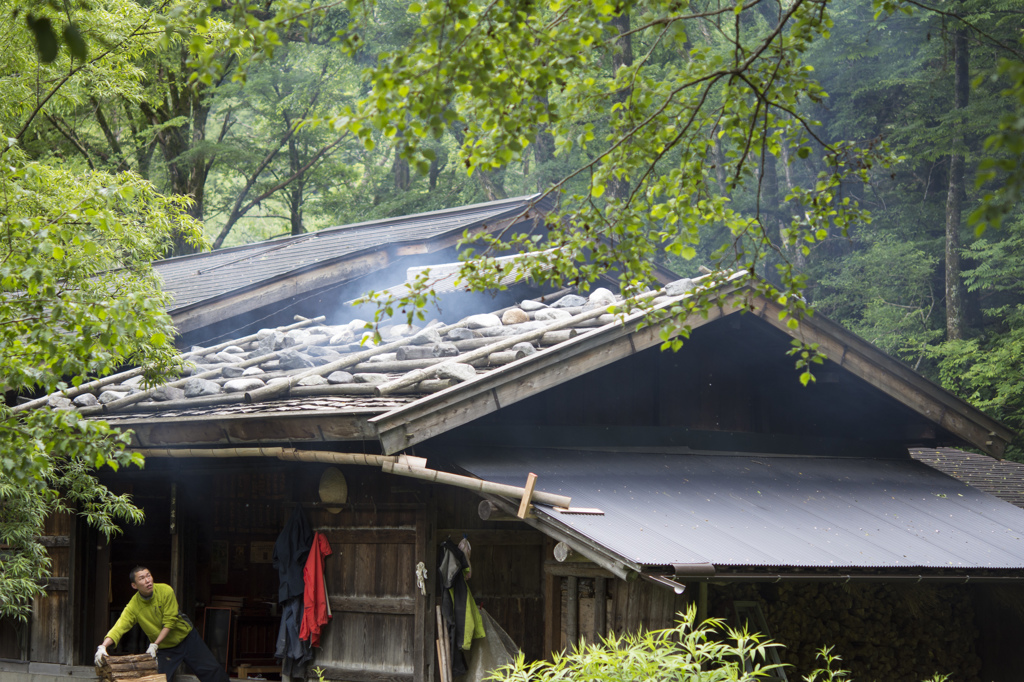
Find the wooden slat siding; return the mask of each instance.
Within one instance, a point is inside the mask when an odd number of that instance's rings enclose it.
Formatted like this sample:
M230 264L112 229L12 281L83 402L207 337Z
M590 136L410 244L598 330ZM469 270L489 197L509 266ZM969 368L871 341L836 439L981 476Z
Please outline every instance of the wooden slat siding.
M437 530L438 536L460 539L464 534L471 537L471 543L474 549L477 543L491 545L502 545L531 546L544 544L546 538L542 533L529 529L518 530L467 528L447 528Z
M417 610L416 599L404 597L354 597L330 596L329 601L332 612L341 612L379 614L415 614Z
M436 508L434 487L430 487L425 492L427 504L418 517L416 536L415 558L418 563L422 561L427 571L425 582L426 596L416 589L415 594L416 604L414 646L414 670L415 682L433 682L434 659L435 623L434 612L436 579L434 566L436 554L433 549L436 543Z
M380 485L380 478L365 480L357 470L350 479L350 491L358 490L382 502L375 508L347 508L334 515L321 508L310 512L313 528L324 533L332 547L332 554L325 562L325 574L333 616L322 637L322 648L317 660L317 666L336 671L360 671L367 680L390 679L416 680L422 667L423 645L416 637L418 591L415 585L415 567L417 559L418 525L422 523L423 505L403 505L398 509L388 507L386 486ZM357 680L351 676L336 679Z
M314 663L314 667L322 667L324 680L343 680L349 682L413 682L414 676L410 673L380 671L352 668L343 668L334 666L328 667L316 666Z
M59 540L51 543L48 552L51 559L51 573L54 586L60 589L49 590L46 597L37 597L34 601L31 619L30 642L31 658L34 662L72 665L72 632L71 593L69 588L70 566L70 543ZM44 530L45 536L69 537L73 530L74 518L68 514L52 514L45 521Z
M405 448L568 381L581 375L661 343L659 327L655 326L635 331L636 321L626 326L616 325L587 332L554 347L492 371L470 382L452 387L370 420L377 428L385 454L393 454ZM713 308L706 319L695 315L689 322L692 328L697 328L726 314L721 308Z
M946 428L992 456L1001 458L1007 443L1015 436L1010 430L886 355L878 349L825 319L811 318L802 321L798 332L794 333L778 316L782 309L777 303L767 301L761 306L760 317L775 327L796 338L819 344L820 349L834 362L922 415Z

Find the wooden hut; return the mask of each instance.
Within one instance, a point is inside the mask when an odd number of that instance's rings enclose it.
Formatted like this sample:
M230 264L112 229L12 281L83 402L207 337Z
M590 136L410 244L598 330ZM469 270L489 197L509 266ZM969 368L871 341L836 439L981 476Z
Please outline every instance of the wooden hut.
M304 513L333 548L323 567L332 616L314 660L327 679L361 682L438 680L436 623L438 546L447 539L472 543L471 594L530 658L544 658L578 640L669 625L686 606L765 630L784 643L792 680L815 667L814 648L833 643L857 679L922 679L938 671L965 680L1010 680L1022 664L1017 648L999 646L1020 621L1024 512L913 460L907 448L964 447L998 459L1013 433L850 333L815 315L795 332L779 319L779 305L759 297L739 280L685 280L648 296L655 310L668 311L699 288L713 286L722 303L710 316L691 319L692 334L678 353L660 351L662 340L642 311L621 319L608 313L609 294L545 296L425 329L386 328L381 347L355 346L343 326L299 319L299 330L271 330L192 351L198 374L170 388L120 392L124 397L78 410L134 432L134 445L147 455L146 469L103 475L112 490L131 493L148 518L107 546L81 524L54 529L53 551L68 557L27 630L0 630L0 673L15 681L37 674L87 676L89 655L130 594L126 572L139 562L175 587L181 604L234 674L275 675L274 644L279 618L272 546L291 514ZM811 386L801 387L786 351L795 333L818 344L828 359ZM345 501L322 496L324 475L345 478Z

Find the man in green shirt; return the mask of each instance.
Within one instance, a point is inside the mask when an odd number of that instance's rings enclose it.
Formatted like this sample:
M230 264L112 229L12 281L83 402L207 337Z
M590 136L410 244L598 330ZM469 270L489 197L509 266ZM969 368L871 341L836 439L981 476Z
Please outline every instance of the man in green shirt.
M180 615L177 601L173 589L167 584L155 584L149 569L139 566L130 571L131 585L137 592L128 603L117 621L97 649L94 661L97 666L102 665L103 659L108 656L107 647L115 644L137 623L152 642L146 652L157 659L158 671L171 680L179 665L184 661L202 682L228 682L229 678L224 668L216 659L188 621Z

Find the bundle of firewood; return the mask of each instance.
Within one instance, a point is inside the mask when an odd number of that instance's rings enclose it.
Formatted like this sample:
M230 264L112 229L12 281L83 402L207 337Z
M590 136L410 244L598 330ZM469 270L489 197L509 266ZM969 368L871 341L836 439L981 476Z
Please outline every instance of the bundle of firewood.
M95 668L100 680L107 682L118 682L122 681L139 682L166 682L166 675L157 672L157 660L148 654L138 655L110 656L105 659L103 665Z

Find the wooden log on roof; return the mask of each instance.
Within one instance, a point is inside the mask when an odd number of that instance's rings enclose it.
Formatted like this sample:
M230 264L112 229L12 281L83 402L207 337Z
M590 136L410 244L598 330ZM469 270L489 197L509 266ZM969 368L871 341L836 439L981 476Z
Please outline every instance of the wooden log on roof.
M583 320L595 318L607 313L607 307L599 307L590 311L556 321L539 329L512 336L503 337L491 344L448 360L452 362L459 363L471 363L476 360L487 357L493 353L504 350L524 341L532 341L540 338L549 333L571 327ZM420 381L430 376L432 372L428 368L410 372L402 377L377 386L378 395L386 395L400 388ZM660 290L642 294L639 298L652 297L658 294Z
M510 350L506 351L501 351L493 353L486 358L486 364L494 366L498 366L508 364L522 358L526 355L524 351L520 350Z
M16 412L45 406L51 397L62 397L71 398L111 384L119 383L144 373L145 368L139 367L79 385L65 390L52 393L48 395L13 407L11 412ZM187 359L219 351L232 345L237 345L257 338L255 334L238 340L231 340L210 348L203 349L202 353L196 352L190 352L182 355L182 359ZM279 328L279 331L288 331L324 321L326 317L322 316L311 319L304 318L300 321L288 326Z

